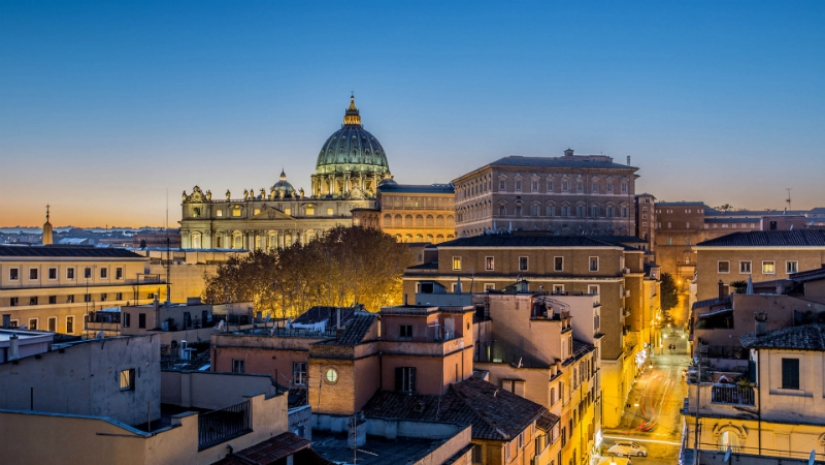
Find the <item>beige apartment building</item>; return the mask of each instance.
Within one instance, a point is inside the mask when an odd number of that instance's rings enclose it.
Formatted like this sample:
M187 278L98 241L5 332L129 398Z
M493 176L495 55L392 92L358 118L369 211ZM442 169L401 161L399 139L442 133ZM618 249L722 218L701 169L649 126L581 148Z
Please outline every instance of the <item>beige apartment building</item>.
M456 200L456 233L458 237L474 236L494 231L542 231L565 235L635 235L635 184L637 168L627 165L614 163L612 157L601 155L574 155L573 149L567 149L562 157L534 157L508 156L474 170L454 180Z
M109 248L45 246L0 246L0 316L3 326L46 330L60 333L80 335L84 329L84 319L88 312L105 308L130 304L148 303L157 297L165 299L166 285L165 276L147 273L149 259L123 249Z
M400 242L417 242L440 243L455 238L455 193L452 184L414 185L399 185L392 181L383 181L378 190L378 208L380 212L380 229Z
M737 282L746 282L749 278L754 282L784 279L795 273L818 269L825 263L825 230L807 229L808 230L742 232L731 234L699 243L694 248L696 252L697 300L704 300L718 297L720 281L725 294L729 293L731 284Z
M528 280L528 291L546 292L552 295L598 295L600 303L600 327L604 337L601 341L600 357L603 384L619 387L605 392L603 399L603 425L610 427L618 425L634 378L649 353L648 348L659 341L652 337L656 314L660 311L658 287L649 283L652 278L645 274L644 251L620 242L623 238L600 238L519 234L493 234L459 239L436 246L425 251L431 261L407 269L404 275L403 291L406 299L426 302L425 294L469 292L476 293L502 289L518 280Z

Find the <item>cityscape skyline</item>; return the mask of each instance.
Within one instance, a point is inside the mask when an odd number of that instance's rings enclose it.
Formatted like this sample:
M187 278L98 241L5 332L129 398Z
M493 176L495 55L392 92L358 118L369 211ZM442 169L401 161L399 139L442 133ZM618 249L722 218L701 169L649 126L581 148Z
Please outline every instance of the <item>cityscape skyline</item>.
M825 91L818 84L825 69L825 33L816 27L825 17L825 8L812 2L785 9L780 3L760 2L747 5L690 4L566 5L523 4L505 9L487 2L469 10L459 5L367 4L343 7L333 4L293 5L208 3L195 11L180 4L81 4L79 8L55 3L1 5L0 97L6 110L0 113L0 194L0 214L1 226L42 224L45 204L51 204L53 223L63 226L163 225L168 201L170 227L178 225L180 192L196 185L217 192L270 188L283 168L294 187L308 190L316 156L326 136L340 125L350 92L354 90L365 128L382 140L396 182L408 184L445 183L487 163L509 155L560 156L568 146L580 154L604 154L639 167L638 191L651 193L661 200L697 200L743 208L783 210L788 188L792 188L793 209L822 208L825 186L816 181L825 166L822 157Z

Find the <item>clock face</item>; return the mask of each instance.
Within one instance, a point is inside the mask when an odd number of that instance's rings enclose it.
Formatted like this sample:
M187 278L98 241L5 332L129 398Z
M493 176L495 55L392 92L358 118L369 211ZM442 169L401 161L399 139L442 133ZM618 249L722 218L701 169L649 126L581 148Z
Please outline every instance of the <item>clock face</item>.
M329 369L328 369L325 376L327 381L330 383L334 383L337 381L338 375L337 371L335 369L331 368Z

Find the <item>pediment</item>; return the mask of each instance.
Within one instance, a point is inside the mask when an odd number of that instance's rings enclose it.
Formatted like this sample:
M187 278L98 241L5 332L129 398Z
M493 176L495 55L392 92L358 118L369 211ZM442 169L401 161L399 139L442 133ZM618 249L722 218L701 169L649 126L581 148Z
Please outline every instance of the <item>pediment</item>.
M249 219L256 220L265 220L288 219L293 219L295 218L279 210L272 207L266 207L262 208L260 212L256 215L253 216Z

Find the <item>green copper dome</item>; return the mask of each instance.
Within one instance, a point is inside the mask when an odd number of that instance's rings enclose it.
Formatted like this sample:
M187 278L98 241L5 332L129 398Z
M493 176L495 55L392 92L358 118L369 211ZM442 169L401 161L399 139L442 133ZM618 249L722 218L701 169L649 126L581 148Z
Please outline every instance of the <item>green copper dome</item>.
M351 103L345 114L344 123L341 128L330 136L324 144L319 154L316 165L316 174L351 172L355 171L382 174L389 172L388 162L383 148L377 139L370 133L364 129L360 123L360 114L354 103L354 97L351 97Z

